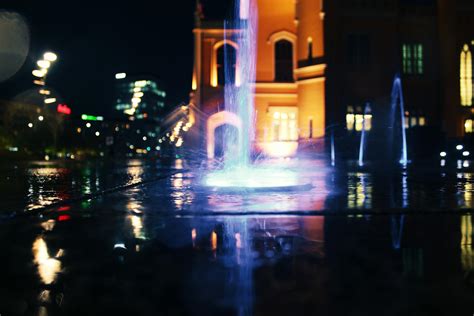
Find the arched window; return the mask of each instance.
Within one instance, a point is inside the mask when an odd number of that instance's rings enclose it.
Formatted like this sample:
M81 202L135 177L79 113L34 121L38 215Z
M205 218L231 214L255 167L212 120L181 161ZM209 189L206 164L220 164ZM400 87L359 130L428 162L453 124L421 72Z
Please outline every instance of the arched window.
M236 50L233 46L228 44L225 44L218 48L217 53L217 82L219 86L224 86L226 83L231 84L235 84L236 72Z
M275 43L275 82L294 82L293 73L293 45L290 41L282 39Z
M472 83L473 85L472 78L472 55L468 45L465 44L461 53L460 60L460 84L461 106L472 106L473 88Z

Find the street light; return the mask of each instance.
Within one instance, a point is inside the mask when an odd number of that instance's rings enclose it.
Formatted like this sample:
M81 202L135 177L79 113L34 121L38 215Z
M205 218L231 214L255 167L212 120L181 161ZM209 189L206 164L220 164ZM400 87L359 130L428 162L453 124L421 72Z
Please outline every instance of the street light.
M44 101L44 103L48 104L56 102L56 98L46 98Z
M57 60L57 55L54 53L50 52L46 52L43 56L46 61L53 62Z
M42 78L46 75L46 72L43 70L33 70L32 73L35 77Z
M51 62L46 60L39 60L38 59L37 64L41 69L47 69L51 66Z

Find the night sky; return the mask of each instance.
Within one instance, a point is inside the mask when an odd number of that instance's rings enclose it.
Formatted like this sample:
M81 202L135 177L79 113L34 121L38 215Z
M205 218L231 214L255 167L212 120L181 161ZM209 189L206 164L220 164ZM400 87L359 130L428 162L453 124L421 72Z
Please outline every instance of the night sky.
M116 72L126 72L130 74L151 74L160 79L168 93L169 105L187 101L191 85L193 58L193 33L195 0L115 1L111 4L107 1L96 0L74 1L59 0L25 1L2 1L0 9L15 11L23 15L29 24L31 40L29 56L22 68L15 76L0 84L0 99L9 99L33 87L31 71L36 67L35 63L45 51L50 50L58 54L59 58L48 75L48 83L72 108L74 113L108 114L113 106L114 76ZM203 0L207 18L214 18L222 17L228 13L231 0Z

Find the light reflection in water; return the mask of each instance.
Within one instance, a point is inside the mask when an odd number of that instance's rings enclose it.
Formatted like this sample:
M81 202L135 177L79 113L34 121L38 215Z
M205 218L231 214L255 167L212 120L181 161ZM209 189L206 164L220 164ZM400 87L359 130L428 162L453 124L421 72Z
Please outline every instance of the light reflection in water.
M461 248L461 263L464 270L467 271L474 269L474 261L472 247L472 218L471 214L461 216L461 240L460 244Z
M185 206L189 206L193 204L194 198L194 192L190 189L191 182L187 174L181 173L177 173L171 177L171 187L172 191L171 196L173 202L178 210L183 210Z
M135 195L141 192L139 188L133 188L129 190L129 200L126 206L128 211L131 214L127 216L127 219L130 223L132 232L135 239L145 240L147 238L146 233L144 229L143 218L143 207L142 202L136 199Z
M409 197L408 191L407 173L405 172L403 172L402 179L402 206L403 208L407 208L408 206L408 195Z
M32 248L34 258L34 262L38 268L38 273L41 279L44 284L48 285L52 283L56 280L58 273L61 272L61 262L57 259L62 256L63 251L59 250L53 257L50 256L48 248L46 243L42 236L39 236L34 242Z
M457 192L457 203L459 207L470 208L474 208L473 197L473 193L474 189L473 182L473 177L471 173L458 173L457 176L458 180L456 184Z
M197 247L196 246L197 231L196 228L193 228L191 232L191 233L193 248Z
M348 186L348 203L347 205L348 209L370 209L372 206L372 196L373 188L372 184L371 175L364 173L359 173L349 173L347 182Z
M129 178L127 185L128 184L135 184L140 182L143 181L144 169L140 161L140 165L133 164L133 165L128 166L127 170L127 174Z
M62 192L61 188L57 188L51 187L51 183L58 182L70 172L66 168L47 167L41 167L39 168L34 168L28 169L27 175L28 183L28 196L27 194L28 203L26 207L27 210L33 210L53 204L62 198L61 196Z

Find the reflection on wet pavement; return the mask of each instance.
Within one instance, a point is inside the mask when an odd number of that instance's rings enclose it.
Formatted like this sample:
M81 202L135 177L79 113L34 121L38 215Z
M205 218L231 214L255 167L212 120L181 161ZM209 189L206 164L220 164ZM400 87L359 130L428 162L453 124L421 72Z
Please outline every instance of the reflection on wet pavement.
M219 194L198 185L199 175L184 168L185 162L181 161L173 166L175 173L159 181L59 207L31 216L20 216L0 222L0 246L4 260L0 260L0 314L12 315L306 315L470 315L474 309L474 254L472 249L473 219L467 209L472 207L472 173L418 173L411 170L388 174L365 171L335 171L319 162L311 163L305 175L313 183L314 189L298 192ZM57 177L75 183L63 193L57 192L49 196L96 190L121 173L126 181L141 181L154 168L133 164L112 172L82 168L61 172ZM36 170L31 181L36 201L49 190L57 188L39 179L53 171ZM427 215L415 214L429 208L445 211ZM305 210L317 211L309 214L291 213ZM254 215L242 216L242 211L252 211ZM394 210L383 216L379 210ZM326 216L315 216L318 211Z

